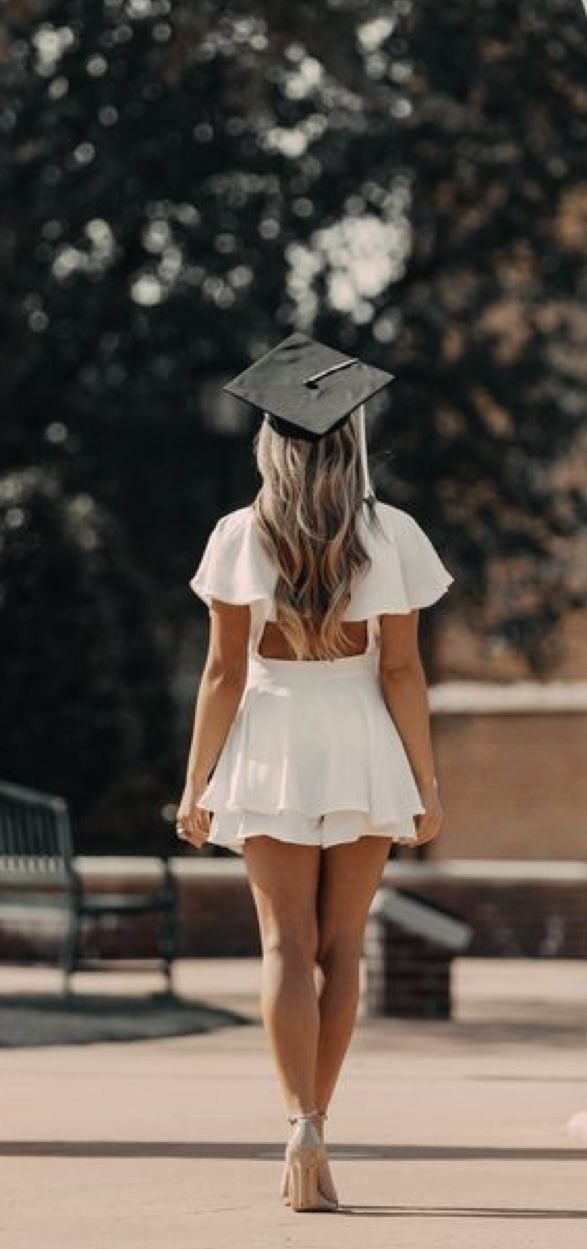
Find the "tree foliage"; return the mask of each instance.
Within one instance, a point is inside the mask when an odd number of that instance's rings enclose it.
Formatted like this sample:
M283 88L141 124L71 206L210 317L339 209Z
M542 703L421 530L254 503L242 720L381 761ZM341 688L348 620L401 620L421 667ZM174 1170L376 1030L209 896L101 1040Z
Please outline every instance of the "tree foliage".
M98 800L103 804L111 788L119 792L173 782L176 751L169 671L161 648L156 648L147 615L148 587L128 557L120 530L88 495L64 499L57 479L45 470L33 468L9 472L0 481L0 547L2 562L2 591L0 599L0 652L2 656L2 698L0 702L0 736L3 777L67 796L75 823L77 849L88 849L85 824ZM106 822L96 832L95 849L117 848ZM151 846L168 831L161 815L150 824L149 835ZM145 829L135 828L135 834L145 837Z
M587 602L587 502L586 311L587 183L584 159L587 141L587 27L577 5L563 0L522 3L517 0L488 0L472 6L461 0L440 7L424 0L413 7L408 40L413 65L410 115L403 132L403 149L414 167L413 245L406 275L395 294L402 306L402 327L394 348L401 381L401 424L406 433L402 470L409 481L422 482L431 499L450 520L462 575L464 610L482 605L482 627L502 633L541 672L557 654L556 627L564 610Z

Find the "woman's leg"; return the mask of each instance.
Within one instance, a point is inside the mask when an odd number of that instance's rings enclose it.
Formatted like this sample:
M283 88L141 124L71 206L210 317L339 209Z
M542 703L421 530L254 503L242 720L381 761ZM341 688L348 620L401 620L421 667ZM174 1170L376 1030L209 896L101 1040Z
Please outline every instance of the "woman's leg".
M320 847L284 843L265 834L245 839L243 854L258 917L262 951L262 978L261 1001L262 1016L288 1110L291 1114L313 1109L315 1105L315 1084L319 1023L318 1001L314 976L317 942L316 895L320 862Z
M317 901L319 931L317 957L322 979L322 990L319 1000L320 1023L316 1070L316 1104L319 1109L327 1109L353 1030L358 1006L360 962L363 947L365 926L371 901L378 886L388 857L392 839L383 836L365 835L354 842L330 847L323 851Z

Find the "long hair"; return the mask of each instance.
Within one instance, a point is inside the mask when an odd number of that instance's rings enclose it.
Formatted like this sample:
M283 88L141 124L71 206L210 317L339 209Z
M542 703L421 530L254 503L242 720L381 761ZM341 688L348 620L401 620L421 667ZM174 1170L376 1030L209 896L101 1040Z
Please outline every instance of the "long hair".
M362 510L364 489L356 410L342 426L315 441L280 435L263 419L252 444L263 485L252 503L263 548L278 570L275 592L276 619L296 658L331 659L345 654L342 618L351 598L352 583L359 573L370 566L371 559L361 539L358 523ZM368 524L380 528L374 510L370 509Z

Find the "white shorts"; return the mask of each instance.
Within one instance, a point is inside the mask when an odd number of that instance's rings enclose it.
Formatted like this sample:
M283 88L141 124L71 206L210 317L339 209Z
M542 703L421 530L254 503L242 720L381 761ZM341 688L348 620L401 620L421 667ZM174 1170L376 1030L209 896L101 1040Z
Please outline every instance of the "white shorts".
M315 845L325 848L339 844L352 842L365 835L382 836L410 845L414 844L415 828L413 817L409 816L401 823L394 822L383 826L375 826L366 812L354 810L339 810L329 811L319 816L309 816L299 811L283 810L271 813L246 811L239 812L222 812L212 817L209 841L213 844L223 845L242 855L242 845L245 838L261 835L269 835L279 840L304 845Z

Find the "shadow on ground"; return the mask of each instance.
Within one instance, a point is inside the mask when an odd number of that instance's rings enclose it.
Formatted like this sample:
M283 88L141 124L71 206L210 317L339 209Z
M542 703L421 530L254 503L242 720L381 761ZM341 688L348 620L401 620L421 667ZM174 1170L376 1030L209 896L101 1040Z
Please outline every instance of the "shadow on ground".
M160 1038L177 1035L204 1033L221 1028L257 1022L247 1016L233 1011L183 999L163 991L141 997L106 994L79 993L63 997L57 994L16 994L0 996L0 1048L30 1047Z

